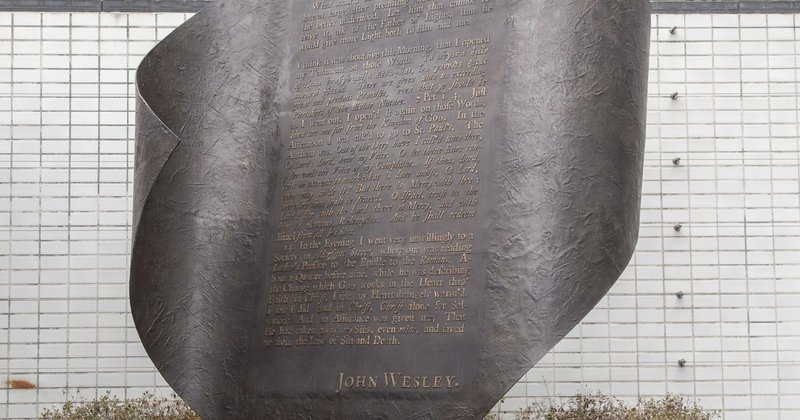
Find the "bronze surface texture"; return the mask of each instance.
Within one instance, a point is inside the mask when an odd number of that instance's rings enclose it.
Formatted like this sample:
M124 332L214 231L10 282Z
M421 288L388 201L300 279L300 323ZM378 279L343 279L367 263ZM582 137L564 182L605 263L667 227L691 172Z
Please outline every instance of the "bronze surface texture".
M133 317L146 350L169 385L207 419L479 419L596 305L623 271L636 245L643 162L650 12L646 0L592 0L219 0L210 4L169 35L146 56L138 70L133 246L130 289Z

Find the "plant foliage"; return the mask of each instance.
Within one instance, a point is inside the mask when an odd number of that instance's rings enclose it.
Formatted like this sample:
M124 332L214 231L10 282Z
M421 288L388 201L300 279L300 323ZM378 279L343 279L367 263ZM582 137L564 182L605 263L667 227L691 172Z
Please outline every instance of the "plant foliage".
M202 420L188 405L173 394L171 399L163 398L158 398L149 393L144 393L140 398L121 400L108 393L97 399L88 401L78 395L77 401L67 400L60 409L46 409L40 414L40 419L47 420Z
M618 398L599 394L580 394L568 399L558 401L552 400L545 403L535 403L516 416L516 420L711 420L719 417L717 412L706 411L686 398L670 395L662 399L640 399L635 406L629 406ZM45 409L39 417L43 420L200 420L202 419L174 394L169 398L158 398L148 392L136 399L121 400L107 393L98 399L88 400L78 396L77 401L67 400L60 409ZM489 414L486 420L498 420L497 414Z
M596 394L579 394L569 399L544 403L536 403L530 406L516 416L516 420L711 420L719 417L717 412L707 411L683 397L668 395L662 399L639 399L638 404L631 406L616 398L598 393ZM497 420L497 415L489 415L486 419Z

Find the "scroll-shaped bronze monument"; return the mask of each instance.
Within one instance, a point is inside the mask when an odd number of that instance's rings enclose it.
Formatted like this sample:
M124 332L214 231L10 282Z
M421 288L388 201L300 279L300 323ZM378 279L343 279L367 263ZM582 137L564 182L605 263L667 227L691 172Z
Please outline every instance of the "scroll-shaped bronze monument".
M144 60L138 71L138 110L131 295L133 316L146 350L168 382L203 418L370 419L442 419L479 418L583 317L609 289L627 263L636 244L644 143L649 12L646 0L217 0L168 36Z

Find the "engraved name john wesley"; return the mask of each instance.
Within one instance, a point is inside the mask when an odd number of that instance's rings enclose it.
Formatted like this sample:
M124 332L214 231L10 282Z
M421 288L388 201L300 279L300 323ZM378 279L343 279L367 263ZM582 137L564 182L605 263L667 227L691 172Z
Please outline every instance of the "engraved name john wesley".
M413 375L400 372L384 372L382 376L373 376L351 375L344 372L339 372L338 377L338 384L335 392L338 393L351 389L373 389L381 387L387 388L425 390L442 390L453 389L459 387L456 376L450 375L437 375L429 376Z

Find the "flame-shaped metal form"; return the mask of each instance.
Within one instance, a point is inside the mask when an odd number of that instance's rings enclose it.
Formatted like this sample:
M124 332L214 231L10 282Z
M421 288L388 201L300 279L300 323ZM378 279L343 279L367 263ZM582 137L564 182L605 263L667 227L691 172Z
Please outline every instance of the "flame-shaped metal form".
M631 257L637 238L644 144L649 10L646 0L319 0L216 0L168 36L146 56L137 73L137 131L131 283L131 311L146 350L168 383L204 418L370 419L479 418L590 311L617 279Z

